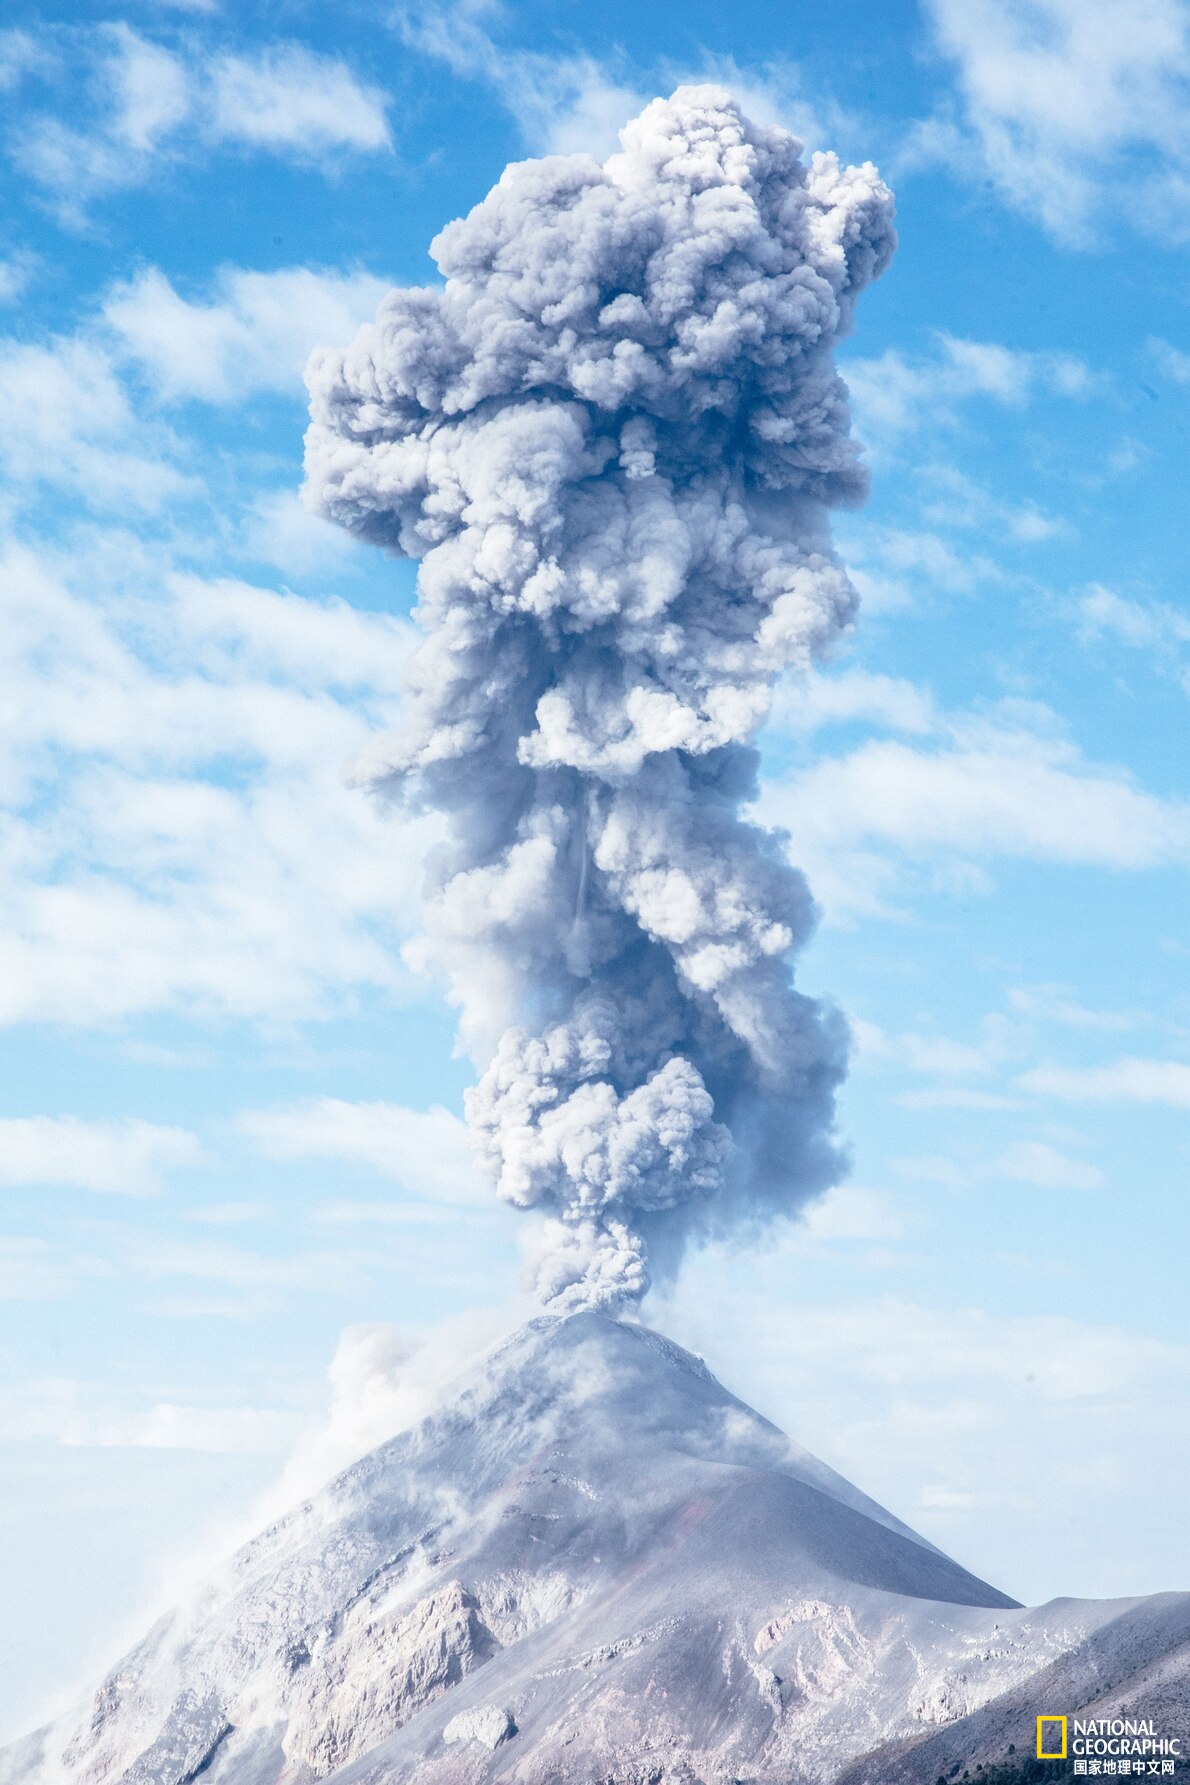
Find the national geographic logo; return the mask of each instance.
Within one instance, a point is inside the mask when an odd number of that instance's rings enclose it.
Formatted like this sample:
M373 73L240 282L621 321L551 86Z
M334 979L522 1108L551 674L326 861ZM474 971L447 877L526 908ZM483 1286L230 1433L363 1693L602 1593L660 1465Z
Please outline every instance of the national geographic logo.
M1067 1759L1067 1716L1037 1716L1036 1755L1038 1759Z
M1152 1719L1089 1719L1050 1714L1036 1717L1036 1758L1047 1761L1072 1759L1075 1776L1149 1778L1176 1775L1181 1754L1180 1738L1160 1736Z

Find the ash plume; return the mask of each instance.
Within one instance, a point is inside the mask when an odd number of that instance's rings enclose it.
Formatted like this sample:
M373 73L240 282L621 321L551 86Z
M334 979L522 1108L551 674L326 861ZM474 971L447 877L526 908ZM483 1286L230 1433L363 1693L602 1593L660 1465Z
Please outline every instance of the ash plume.
M364 776L374 789L445 813L450 837L431 864L424 958L444 972L461 1013L460 1036L483 1070L466 1104L479 1155L504 1200L546 1215L535 1260L537 1294L556 1312L622 1303L675 1267L688 1240L754 1227L797 1208L840 1176L832 1104L847 1061L842 1019L793 988L792 962L814 923L814 902L781 837L742 818L758 776L754 739L782 670L807 664L850 626L856 596L830 545L828 509L861 499L865 485L832 355L861 289L884 269L894 245L891 196L872 166L844 167L781 130L750 124L724 89L688 86L644 109L604 165L582 154L512 164L483 201L432 244L444 285L392 292L352 346L311 360L307 487L320 512L392 552L420 559L417 616L426 636L412 663L404 729L374 752Z

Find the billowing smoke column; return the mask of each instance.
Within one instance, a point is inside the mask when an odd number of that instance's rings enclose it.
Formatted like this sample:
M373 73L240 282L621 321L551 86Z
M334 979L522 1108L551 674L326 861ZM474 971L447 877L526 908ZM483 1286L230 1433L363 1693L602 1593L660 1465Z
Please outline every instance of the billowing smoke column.
M685 1243L792 1211L839 1176L832 1103L847 1060L842 1021L792 988L792 959L813 925L814 905L780 838L740 818L757 780L754 738L781 670L806 663L850 624L856 598L828 540L828 507L860 498L865 487L832 354L860 290L884 268L894 244L891 196L870 165L845 169L829 154L803 164L795 137L748 123L723 89L691 86L646 107L605 165L577 155L511 165L486 199L433 243L444 287L394 291L349 350L314 357L307 486L320 510L367 540L420 560L418 617L427 635L413 662L405 726L370 762L370 784L446 813L451 841L432 862L426 956L446 972L461 1012L461 1038L485 1068L467 1108L480 1156L506 1201L547 1214L535 1266L540 1299L557 1311L612 1304L644 1293L652 1270L673 1271Z

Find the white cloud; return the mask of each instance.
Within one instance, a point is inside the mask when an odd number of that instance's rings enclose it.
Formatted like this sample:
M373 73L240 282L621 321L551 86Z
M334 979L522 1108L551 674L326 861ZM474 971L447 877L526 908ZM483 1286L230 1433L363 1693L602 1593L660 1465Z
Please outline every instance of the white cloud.
M1094 584L1078 602L1081 637L1088 641L1107 635L1135 647L1152 646L1161 636L1160 624L1152 610L1138 603L1124 599L1102 585Z
M877 358L848 357L842 366L856 412L858 430L865 440L882 442L925 427L951 427L957 424L956 405L981 396L1008 408L1022 408L1038 393L1080 398L1094 389L1094 379L1085 362L1070 353L1016 349L998 343L969 340L938 332L936 355L908 357L899 349L890 348Z
M91 511L162 515L176 527L185 504L187 526L209 494L193 471L195 445L166 424L158 404L191 399L215 404L246 403L261 392L285 394L304 404L302 374L312 346L351 338L388 289L386 281L358 270L343 272L296 267L267 273L224 267L206 297L187 299L153 267L106 292L98 313L73 334L33 342L0 337L0 400L7 422L0 439L0 463L12 502L25 503L45 487L68 490ZM300 575L349 564L353 547L342 533L303 511L296 489L245 493L238 538L242 551ZM213 527L209 515L190 543L193 552L209 557Z
M1037 222L1061 243L1084 246L1095 238L1106 212L1163 235L1185 234L1190 222L1190 124L1190 14L1182 0L1136 0L1124 7L1111 0L927 0L937 46L956 68L962 104L961 129L936 120L919 132L907 158L977 165L1010 204Z
M52 196L63 223L80 225L88 201L98 193L140 183L195 109L191 71L176 54L140 36L124 23L100 27L85 63L90 101L77 97L67 120L46 111L27 116L17 128L13 150L20 169ZM69 81L58 69L52 91L68 91ZM107 46L95 55L93 44Z
M1070 536L1074 530L1066 520L1046 514L1032 499L1018 504L1003 503L952 465L932 464L921 469L920 477L927 493L921 508L922 516L932 524L977 531L1023 544L1033 544L1051 539Z
M1131 1102L1145 1104L1164 1104L1174 1108L1190 1108L1190 1064L1178 1061L1129 1057L1101 1066L1075 1068L1041 1067L1030 1070L1021 1076L1019 1083L1027 1091L1075 1102Z
M6 418L0 437L0 462L11 484L17 487L50 484L71 489L91 508L121 507L150 512L193 492L196 486L174 464L178 444L165 429L136 415L109 355L97 344L77 336L39 344L0 339L0 406Z
M1054 984L1016 986L1008 990L1008 1004L1014 1012L1037 1021L1084 1029L1117 1030L1134 1027L1138 1019L1129 1013L1095 1011L1080 1003L1065 986Z
M170 576L168 586L174 599L166 636L184 640L189 662L209 675L227 681L249 681L253 676L277 677L305 689L351 689L374 695L396 696L401 688L404 666L415 642L411 623L388 614L358 610L337 597L319 600L257 587L235 578L211 579L180 573ZM151 625L152 613L141 613L142 624Z
M38 263L37 257L28 251L19 250L0 259L0 304L11 304L21 297L36 274Z
M862 601L862 614L883 614L908 610L930 596L966 596L986 585L1004 583L1004 574L990 558L963 543L958 548L932 531L890 527L847 527L845 523L841 533L845 561Z
M1190 383L1190 354L1159 338L1153 338L1148 342L1149 349L1161 371L1169 378L1180 385Z
M889 1062L916 1072L944 1076L962 1076L987 1071L993 1057L987 1045L975 1046L946 1037L907 1032L890 1035L871 1022L854 1022L853 1026L861 1059Z
M1104 1172L1085 1161L1070 1157L1044 1142L1033 1140L1023 1140L1010 1147L992 1169L1014 1180L1044 1188L1090 1190L1101 1187L1104 1182Z
M476 1167L463 1120L439 1106L422 1112L387 1102L355 1103L321 1096L294 1106L243 1112L238 1125L269 1157L283 1159L316 1158L354 1161L400 1182L410 1193L433 1202L469 1203L489 1201L492 1194Z
M800 1223L800 1230L812 1240L824 1242L893 1240L901 1236L904 1227L897 1210L885 1194L847 1183L837 1186L808 1206Z
M1136 870L1190 861L1190 804L1149 794L1119 768L1088 763L1072 744L1039 728L1046 715L1025 711L1014 727L1010 709L1002 722L950 721L948 741L927 749L896 740L870 740L842 757L825 759L766 789L761 810L797 838L797 857L830 912L887 910L887 896L898 880L928 864L934 872L962 870L961 884L970 889L982 885L980 864L1003 856L1122 870Z
M1005 1178L1042 1189L1095 1190L1105 1183L1104 1172L1084 1159L1073 1157L1045 1142L1030 1138L1017 1141L996 1157L989 1160L968 1161L961 1166L949 1157L930 1155L896 1160L896 1169L911 1179L959 1190ZM998 1099L992 1107L1007 1107L1008 1099Z
M269 1205L261 1202L244 1201L209 1204L188 1211L188 1218L203 1225L238 1226L269 1218L274 1212Z
M281 1254L254 1250L213 1239L181 1239L130 1234L120 1252L120 1270L127 1275L149 1283L181 1278L216 1285L243 1295L228 1306L236 1312L249 1312L276 1292L332 1295L355 1286L375 1259L368 1253L325 1250Z
M34 1382L7 1394L4 1413L0 1420L0 1437L7 1441L42 1440L77 1448L178 1450L227 1455L273 1455L289 1451L300 1434L302 1416L282 1410L244 1406L192 1405L164 1400L138 1411L117 1411L104 1404L108 1397L93 1385L58 1377Z
M316 160L337 149L371 152L392 148L386 113L388 97L378 88L361 84L343 60L315 53L296 44L271 46L253 57L228 55L215 59L206 71L213 110L206 127L215 140L292 153L302 160Z
M526 145L537 152L608 154L618 147L618 131L651 96L588 53L549 55L496 42L489 27L499 22L500 10L491 0L458 0L451 6L404 6L396 16L406 43L441 62L457 75L490 84L517 124Z
M351 340L362 322L371 318L390 284L372 275L295 267L264 273L226 267L217 276L214 302L192 302L181 296L162 272L152 267L109 294L103 304L103 319L119 338L124 355L140 366L164 399L196 398L213 403L238 402L255 390L288 391L303 396L302 373L313 346Z
M90 134L70 127L53 117L35 117L15 134L13 156L20 171L48 194L59 222L70 228L84 228L87 203L97 194L135 184L146 177L151 158L104 134Z
M397 825L342 782L341 767L379 729L392 724L408 629L391 618L236 583L177 576L150 555L141 568L131 550L133 587L107 583L103 553L79 553L69 568L88 590L78 593L54 560L12 548L0 560L0 603L6 652L6 701L0 720L0 798L9 809L0 845L0 918L6 934L6 970L0 990L0 1021L49 1020L88 1024L147 1009L180 1008L281 1022L346 1006L362 987L397 993L411 984L398 959L398 922L416 921L420 852L435 830L428 820L411 822L396 848Z
M14 151L19 167L52 198L64 223L81 224L88 201L106 192L143 183L163 160L180 159L222 148L271 153L301 163L322 165L346 153L390 152L386 93L359 80L342 58L317 53L295 42L276 42L253 55L178 53L120 23L100 27L96 38L78 40L87 80L67 117L52 109L28 116L18 131ZM50 92L69 91L69 83L58 77ZM100 55L93 53L96 41L106 47Z
M836 674L815 671L800 677L786 676L779 686L770 721L774 727L796 734L808 734L829 725L863 721L881 725L891 730L912 734L929 733L935 729L937 716L929 693L906 680L860 670L851 670Z
M184 63L167 49L140 37L123 23L104 27L118 48L110 59L107 66L111 105L110 132L136 153L150 153L162 138L174 132L190 113L192 102L188 74Z
M908 1179L938 1185L955 1190L964 1188L968 1181L969 1174L958 1167L953 1160L940 1155L926 1154L920 1156L900 1158L894 1161L897 1171Z
M241 530L240 547L250 559L277 568L285 575L297 578L341 570L356 559L360 546L348 533L308 510L295 489L286 488L259 495L250 504Z
M1021 1100L1001 1093L959 1086L936 1086L931 1088L898 1094L894 1100L899 1106L910 1109L931 1109L948 1108L986 1111L1020 1108Z
M813 1351L829 1350L852 1358L869 1381L892 1386L941 1381L978 1390L992 1383L1012 1384L1031 1379L1040 1399L1052 1407L1113 1396L1139 1384L1145 1371L1155 1363L1182 1373L1190 1370L1190 1352L1110 1325L1099 1326L1049 1314L1003 1316L974 1307L950 1309L920 1306L894 1299L841 1306L807 1308L794 1315L794 1325L814 1335Z
M150 1194L160 1189L165 1174L177 1168L199 1164L203 1156L196 1137L186 1130L135 1119L87 1121L72 1117L37 1116L0 1118L0 1185L8 1187L69 1186L93 1191L133 1195Z
M774 58L757 67L741 64L731 55L705 53L694 63L664 58L647 70L634 69L619 50L602 60L584 51L547 52L516 47L497 34L504 15L495 0L458 0L446 5L406 4L396 17L406 42L463 78L487 83L513 118L527 147L537 153L588 153L602 158L618 149L618 131L659 91L668 92L682 84L712 82L730 87L751 119L791 130L811 149L833 147L853 132L853 121L840 106L819 92L810 98L798 66L787 58Z
M33 1235L0 1235L0 1300L31 1301L60 1298L69 1294L86 1278L111 1274L97 1261L66 1256L42 1237Z
M43 64L45 60L45 54L35 38L29 31L19 28L10 28L0 31L0 91L10 91L19 85L26 75Z
M251 1407L209 1407L159 1402L140 1415L134 1415L99 1426L90 1442L106 1447L118 1446L152 1449L187 1450L221 1454L279 1454L289 1449L297 1433L301 1419L289 1412Z
M450 1204L407 1201L387 1201L338 1200L320 1204L311 1211L308 1220L312 1227L323 1228L374 1226L383 1228L451 1224L460 1218L459 1208Z
M1187 664L1190 641L1190 617L1167 603L1130 600L1099 584L1093 584L1078 601L1075 609L1080 641L1092 645L1108 639L1115 646L1122 645L1141 653L1150 668L1159 674L1171 674L1190 693L1190 669Z

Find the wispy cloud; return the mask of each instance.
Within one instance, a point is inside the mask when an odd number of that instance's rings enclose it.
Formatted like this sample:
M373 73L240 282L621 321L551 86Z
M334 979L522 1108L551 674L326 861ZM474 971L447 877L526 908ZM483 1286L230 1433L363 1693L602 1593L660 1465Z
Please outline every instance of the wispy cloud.
M0 339L0 404L8 420L0 438L0 462L10 486L17 490L52 484L72 491L90 508L153 511L168 500L195 494L198 484L179 464L180 445L164 424L137 411L111 357L99 343L83 335L35 343Z
M184 298L155 267L108 289L75 332L33 341L0 336L0 403L7 417L0 444L0 466L12 495L21 498L46 488L66 489L94 512L151 512L205 500L206 490L194 471L194 444L165 419L164 408L188 400L223 406L246 406L263 393L283 393L304 404L302 374L311 350L321 342L348 340L373 313L388 284L371 273L300 267L261 272L232 267L220 270L205 297ZM281 541L270 544L259 531L285 492L255 495L245 516L245 543L250 525L256 527L256 555L271 558L283 546L286 565L313 555L342 564L348 554L345 542L331 554L326 523L289 514Z
M1024 1089L1047 1096L1075 1102L1162 1104L1179 1109L1190 1108L1190 1063L1175 1060L1126 1057L1104 1065L1077 1067L1044 1066L1033 1069L1022 1075L1019 1082Z
M113 1408L110 1389L69 1379L47 1378L8 1390L0 1423L0 1437L9 1442L36 1439L75 1448L177 1450L223 1455L273 1455L288 1452L302 1430L302 1416L291 1411L247 1405L203 1405L161 1399L142 1409Z
M535 152L607 155L618 148L618 130L655 95L689 83L714 83L728 87L758 124L779 124L797 134L810 149L836 147L853 134L854 120L827 92L810 92L797 64L787 57L770 57L751 65L730 55L707 52L689 62L663 56L647 66L635 64L619 49L600 57L562 43L553 51L517 45L510 30L513 15L496 0L455 0L447 5L406 4L396 9L395 20L406 44L449 68L457 77L486 84L513 119L526 146Z
M297 1105L243 1112L238 1125L269 1157L284 1159L317 1158L356 1162L403 1184L411 1194L436 1202L455 1203L487 1202L492 1195L477 1170L462 1118L438 1106L422 1112L392 1103L347 1101L321 1096Z
M111 1275L111 1269L96 1259L66 1253L40 1235L19 1234L0 1236L0 1301L41 1301L66 1297L89 1279Z
M102 304L102 320L117 338L120 356L138 366L164 400L192 398L215 404L238 403L257 391L290 391L304 397L302 373L312 348L322 343L349 340L374 312L389 283L371 274L295 267L265 272L226 267L216 276L214 297L207 302L183 298L161 271L148 267L133 280L108 292Z
M921 514L932 525L964 530L1025 545L1072 536L1074 529L1066 519L1047 514L1033 498L1013 504L999 500L987 489L951 465L935 463L923 468L919 478L922 489Z
M1073 995L1069 987L1057 983L1012 986L1008 993L1008 1004L1012 1011L1034 1021L1079 1029L1111 1031L1132 1028L1140 1020L1134 1013L1101 1011L1089 1008Z
M1177 384L1184 385L1190 382L1190 354L1160 338L1152 338L1148 344L1149 350L1159 369L1163 375Z
M825 1243L893 1241L901 1237L904 1230L903 1220L893 1201L887 1194L852 1184L841 1184L809 1206L799 1224L799 1230L811 1240Z
M1022 409L1035 395L1048 394L1071 398L1083 398L1095 388L1095 377L1082 359L1066 352L1024 350L999 343L961 338L939 331L935 354L910 356L892 347L876 358L852 357L842 367L855 405L859 433L869 441L882 442L924 427L955 426L961 405L979 397L1010 409Z
M772 715L773 727L795 734L809 734L830 726L861 722L876 724L893 731L911 734L929 734L939 721L930 693L910 681L853 668L839 673L811 672L799 677L787 676L779 685Z
M76 34L56 47L60 59L72 45L81 56L82 98L68 110L53 105L26 113L15 126L12 148L19 168L48 195L64 222L80 224L90 201L106 192L144 183L158 165L221 149L274 154L299 163L324 166L346 154L390 152L387 94L360 79L344 60L283 40L247 55L171 48L119 23Z
M96 1192L143 1196L158 1191L170 1171L201 1163L203 1154L196 1136L187 1130L134 1119L88 1121L73 1117L32 1116L0 1118L0 1185L8 1187L74 1187Z
M394 991L410 983L398 960L394 913L416 910L419 845L394 851L394 826L342 781L341 767L381 725L392 723L408 630L396 619L220 579L179 576L152 554L144 565L115 538L111 583L98 549L70 564L14 548L0 559L0 604L9 653L0 737L0 797L8 808L0 855L0 904L7 938L0 1021L49 1020L88 1024L151 1008L230 1012L274 1022L349 1004L363 986Z
M841 757L826 758L768 788L763 804L766 813L797 837L799 857L829 910L882 909L885 892L910 871L972 869L962 882L969 888L979 885L978 874L998 858L1020 858L1130 871L1190 862L1190 804L1148 793L1120 768L1092 763L1052 728L1052 717L1029 709L1015 721L1010 707L999 721L950 718L939 741L928 747L896 739L871 739Z
M26 76L35 71L43 71L52 65L52 57L29 29L11 28L0 32L0 91L11 91L20 86Z
M1115 648L1121 645L1142 654L1157 673L1172 676L1190 693L1190 615L1167 602L1131 599L1097 583L1090 586L1074 604L1080 642L1090 646L1108 644Z
M376 86L363 84L343 60L313 52L295 43L267 47L253 55L226 55L214 58L203 71L209 91L211 114L205 128L213 142L244 145L315 162L336 151L377 152L392 148L387 116L388 96Z
M961 1163L942 1154L900 1158L896 1163L897 1169L908 1178L958 1191L1007 1180L1047 1190L1093 1190L1102 1187L1106 1180L1102 1170L1087 1160L1062 1151L1048 1142L1033 1138L1021 1138L993 1157L968 1158ZM1005 1107L1007 1100L1000 1099L993 1107Z
M957 74L958 103L918 127L905 160L938 163L964 175L991 181L1007 203L1033 219L1061 244L1086 247L1100 235L1106 222L1136 225L1164 238L1185 238L1190 224L1190 13L1183 0L1136 0L1126 7L1109 0L927 0L935 45Z
M649 98L635 83L626 68L609 65L582 51L548 54L496 40L505 16L496 0L457 0L451 5L408 5L399 7L394 17L404 40L411 47L445 65L458 76L491 86L514 119L526 145L537 152L607 154L616 148L618 130Z
M1102 1170L1089 1162L1069 1155L1043 1141L1027 1139L1015 1143L990 1168L992 1174L999 1174L1016 1181L1045 1189L1093 1190L1101 1187L1106 1181Z
M18 250L0 259L0 304L11 304L24 295L28 287L35 277L38 269L38 258L29 251Z

